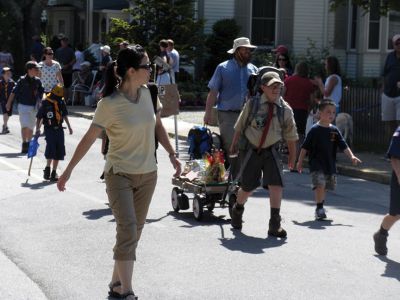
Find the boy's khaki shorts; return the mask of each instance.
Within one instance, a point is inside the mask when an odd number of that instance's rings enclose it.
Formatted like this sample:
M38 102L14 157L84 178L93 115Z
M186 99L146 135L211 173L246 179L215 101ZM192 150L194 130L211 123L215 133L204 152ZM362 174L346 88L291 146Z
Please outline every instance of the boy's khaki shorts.
M336 175L327 175L320 171L313 171L312 173L311 171L312 183L312 188L313 190L320 186L324 186L326 190L334 190L337 182Z
M116 243L114 247L114 260L119 260L123 261L130 260L136 260L136 250L146 218L149 207L154 191L157 180L157 171L145 174L132 174L122 173L114 174L112 168L109 172L105 172L106 187L109 200L109 204L116 221Z

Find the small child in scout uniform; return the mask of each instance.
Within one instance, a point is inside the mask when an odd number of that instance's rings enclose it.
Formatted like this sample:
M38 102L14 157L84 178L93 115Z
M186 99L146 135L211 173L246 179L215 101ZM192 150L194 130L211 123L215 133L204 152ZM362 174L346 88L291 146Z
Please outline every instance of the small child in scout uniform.
M2 134L6 134L10 132L8 127L7 125L9 117L12 115L12 108L9 110L6 109L6 106L8 98L12 91L15 85L15 83L11 77L11 69L8 67L4 67L2 71L2 77L0 80L0 100L1 108L3 116L3 121Z
M64 119L71 135L73 132L68 117L67 118L68 113L65 102L63 98L63 87L57 84L42 102L42 104L37 114L36 131L40 131L41 124L43 123L46 142L45 158L48 160L45 168L43 178L46 180L57 181L58 177L56 171L59 161L64 159L65 155L65 146L64 133L62 125ZM51 172L49 171L52 163L53 168Z

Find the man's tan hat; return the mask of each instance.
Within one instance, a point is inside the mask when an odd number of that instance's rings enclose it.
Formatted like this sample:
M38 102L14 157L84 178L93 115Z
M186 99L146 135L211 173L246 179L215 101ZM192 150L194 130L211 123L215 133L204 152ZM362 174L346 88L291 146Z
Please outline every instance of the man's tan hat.
M233 43L233 48L227 51L227 53L233 54L236 50L237 48L242 47L250 48L254 49L258 47L257 46L251 45L249 39L245 37L241 37L236 39L235 39Z

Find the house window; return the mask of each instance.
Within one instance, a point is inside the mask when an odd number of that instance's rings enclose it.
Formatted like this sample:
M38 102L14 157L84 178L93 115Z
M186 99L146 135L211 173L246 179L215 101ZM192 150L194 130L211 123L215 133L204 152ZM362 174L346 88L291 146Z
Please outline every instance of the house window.
M251 40L253 44L260 45L268 45L273 46L275 41L276 7L276 0L253 0L252 11L252 35Z
M350 49L356 49L357 24L358 6L357 4L352 4L351 11L350 27L351 29L350 34L350 38L349 42Z
M389 19L388 26L388 49L393 49L393 46L392 39L394 35L400 33L400 12L390 12L388 18Z
M370 12L369 17L369 31L368 48L371 49L379 49L380 31L380 0L371 0Z
M59 20L58 23L58 33L62 33L65 34L66 32L66 24L65 20Z

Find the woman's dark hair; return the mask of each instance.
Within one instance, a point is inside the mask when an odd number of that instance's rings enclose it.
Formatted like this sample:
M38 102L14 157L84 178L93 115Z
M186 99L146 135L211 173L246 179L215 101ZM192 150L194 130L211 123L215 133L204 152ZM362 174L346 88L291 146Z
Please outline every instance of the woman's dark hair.
M107 96L112 94L123 81L127 71L130 68L139 69L142 60L146 53L145 49L141 45L137 44L138 45L129 46L125 49L120 50L117 57L116 61L109 63L106 70L103 97Z
M309 71L307 63L303 61L302 61L298 63L297 63L295 67L295 73L299 76L305 78L307 78L309 74Z
M166 39L162 39L161 41L160 39L159 46L160 46L164 48L167 48L168 46L168 41Z
M328 75L333 74L335 74L341 76L341 72L340 65L338 59L334 56L328 56L326 59L327 65L327 69Z
M286 68L292 70L293 68L290 61L290 57L289 57L288 53L279 53L276 55L275 66L279 67L280 66L278 62L280 56L283 56L285 58L286 62Z
M43 50L42 56L42 60L45 60L45 54L49 53L47 52L52 52L54 53L53 49L50 47L45 47Z

